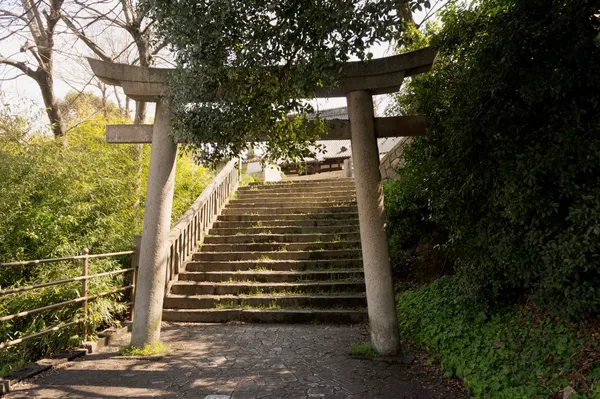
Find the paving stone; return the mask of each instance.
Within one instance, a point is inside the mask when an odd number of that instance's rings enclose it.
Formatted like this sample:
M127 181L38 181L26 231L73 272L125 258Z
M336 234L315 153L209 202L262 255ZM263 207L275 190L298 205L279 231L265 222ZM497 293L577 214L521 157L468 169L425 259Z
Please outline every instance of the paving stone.
M256 399L258 394L255 392L234 392L234 393L231 398L232 399Z
M344 399L440 398L457 399L467 398L468 394L444 384L441 375L418 359L411 363L393 363L356 359L347 355L346 348L352 343L365 341L369 335L367 329L361 326L299 325L214 325L165 323L161 337L173 350L168 356L150 359L117 357L118 345L128 344L129 335L96 353L76 360L14 386L6 398L45 398L52 399L65 398L132 397L248 399L270 398L283 399L303 399L307 398ZM274 348L282 348L276 356L268 357L268 352Z

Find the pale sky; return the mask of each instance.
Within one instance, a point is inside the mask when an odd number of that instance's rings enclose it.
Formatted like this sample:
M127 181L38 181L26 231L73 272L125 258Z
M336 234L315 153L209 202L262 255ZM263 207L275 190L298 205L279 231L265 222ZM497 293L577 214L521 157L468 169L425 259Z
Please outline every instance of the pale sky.
M55 94L58 98L62 98L74 88L80 90L85 87L87 91L97 91L92 86L86 86L91 77L90 73L83 64L83 56L90 56L90 51L72 35L60 34L57 38L55 48L55 79L54 84ZM32 79L25 76L17 77L17 70L12 67L0 65L0 90L3 95L2 101L29 113L43 115L43 123L47 123L43 109L43 103L38 86ZM22 55L19 50L26 40L26 36L15 36L0 43L0 56L13 56L18 59L22 59ZM346 98L334 98L311 101L313 105L319 109L325 109L346 106ZM370 49L375 58L379 58L392 55L393 53L390 43L382 43ZM378 111L382 111L385 105L385 98L374 98L375 103L380 103ZM425 16L425 12L415 12L415 19L418 23ZM121 29L113 29L112 36L126 35ZM443 5L447 0L439 0L436 9ZM119 41L128 42L127 36L115 39ZM153 108L150 108L148 114L153 116Z

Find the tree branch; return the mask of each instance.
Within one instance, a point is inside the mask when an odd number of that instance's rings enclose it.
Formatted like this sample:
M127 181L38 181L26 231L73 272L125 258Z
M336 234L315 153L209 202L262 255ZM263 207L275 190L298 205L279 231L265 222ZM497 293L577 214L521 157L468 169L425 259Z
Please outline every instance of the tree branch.
M10 11L2 9L0 9L0 15L3 15L15 18L16 19L18 19L27 24L30 22L25 17L26 13L20 15Z
M106 54L102 48L101 48L94 42L88 37L86 35L83 31L78 29L72 21L64 15L61 15L61 18L70 30L81 40L98 56L105 61L113 62L113 59Z
M37 71L34 70L29 67L23 62L8 58L1 56L0 57L0 63L14 67L20 70L26 75L36 80L37 80Z

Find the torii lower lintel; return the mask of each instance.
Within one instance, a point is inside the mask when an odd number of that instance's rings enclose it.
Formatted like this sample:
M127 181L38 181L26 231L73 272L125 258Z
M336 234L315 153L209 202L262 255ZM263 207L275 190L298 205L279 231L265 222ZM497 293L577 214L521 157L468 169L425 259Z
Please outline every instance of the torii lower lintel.
M415 136L426 136L426 125L424 116L407 116L374 118L375 135L379 138ZM132 125L108 125L106 132L106 139L108 143L121 144L130 144L151 143L152 139L152 125ZM342 119L334 119L332 120L327 120L328 126L328 133L318 140L351 140L351 134L350 121Z

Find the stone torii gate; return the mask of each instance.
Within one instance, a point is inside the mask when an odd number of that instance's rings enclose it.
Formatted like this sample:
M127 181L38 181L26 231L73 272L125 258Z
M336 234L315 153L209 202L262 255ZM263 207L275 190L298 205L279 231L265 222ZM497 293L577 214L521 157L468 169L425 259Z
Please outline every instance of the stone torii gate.
M404 78L426 72L431 68L436 55L433 50L426 48L414 52L363 62L347 62L343 67L338 87L315 88L316 98L347 97L349 120L330 120L328 135L320 140L351 139L367 300L372 344L381 355L390 355L399 351L399 339L385 221L383 190L379 168L377 137L417 136L426 134L424 116L412 116L374 118L372 95L397 92ZM126 95L135 100L157 103L154 125L107 125L107 141L111 143L152 143L147 195L135 299L136 315L134 319L131 345L142 346L159 340L165 280L177 147L171 138L171 114L169 90L167 84L171 69L139 67L88 59L94 74L105 83L122 87Z

